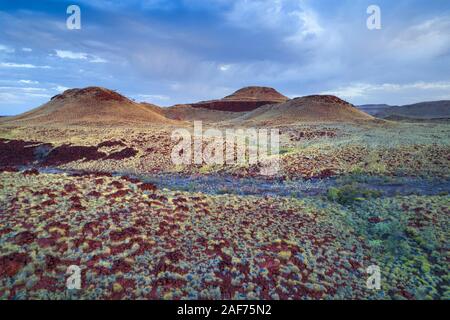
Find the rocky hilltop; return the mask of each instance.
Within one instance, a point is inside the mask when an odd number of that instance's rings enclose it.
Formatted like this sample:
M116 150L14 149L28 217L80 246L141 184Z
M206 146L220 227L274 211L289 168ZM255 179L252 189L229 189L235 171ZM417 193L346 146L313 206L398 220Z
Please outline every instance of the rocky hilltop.
M232 94L221 99L200 102L191 104L192 107L197 108L201 108L224 111L239 112L245 112L253 110L265 105L269 104L285 102L289 99L274 89L269 87L264 87L252 86L250 87L246 87L238 90Z

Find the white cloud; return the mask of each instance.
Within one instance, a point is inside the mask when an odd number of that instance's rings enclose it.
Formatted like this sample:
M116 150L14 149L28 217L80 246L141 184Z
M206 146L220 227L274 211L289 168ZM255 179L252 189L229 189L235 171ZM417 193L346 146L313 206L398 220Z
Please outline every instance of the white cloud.
M372 92L376 91L393 92L398 92L404 90L410 89L421 90L450 90L450 82L444 82L419 82L403 84L383 83L385 84L372 84L362 83L352 84L346 87L342 87L335 90L327 91L321 93L324 94L331 94L336 95L342 97L349 98L360 97L365 96Z
M35 104L37 105L49 99L51 96L45 88L27 87L2 86L0 89L0 105L21 104L37 103Z
M92 56L92 59L89 61L92 63L107 63L108 61L102 58L96 56Z
M14 53L15 51L15 49L5 45L1 45L0 43L0 52L10 53Z
M22 48L22 51L27 52L32 52L32 49L30 48Z
M318 20L317 15L311 10L305 10L301 11L294 11L288 14L288 15L296 18L297 22L297 27L296 32L292 35L285 38L286 42L301 42L308 37L313 36L320 36L324 30L320 24Z
M140 94L136 96L142 99L149 100L156 100L165 101L170 100L170 97L163 95L144 94Z
M447 96L450 89L450 81L426 82L421 81L419 82L401 84L389 83L377 84L359 83L351 84L345 87L341 87L335 90L325 91L321 93L335 95L344 99L355 99L359 101L370 102L374 102L382 97L391 101L394 100L404 104L427 100L439 100ZM379 101L378 102L387 103L390 101Z
M38 81L28 80L19 80L18 83L25 84L39 84L39 83Z
M233 9L225 15L230 23L236 26L247 29L254 30L264 30L273 32L279 35L281 39L287 42L302 42L307 38L321 35L324 30L319 21L318 16L315 12L306 5L304 1L296 0L239 0L234 3Z
M251 28L256 24L268 29L276 28L281 21L281 17L283 6L280 0L259 1L249 0L240 0L234 2L233 8L227 15L228 20L240 27L247 28Z
M55 50L57 56L63 59L71 59L82 60L86 60L88 59L88 55L87 53L79 52L75 52L63 50Z
M224 64L226 65L221 65L220 64L219 69L224 72L230 69L231 65L230 65Z
M364 96L367 92L373 86L366 84L353 84L347 87L341 87L334 90L326 91L320 93L322 94L335 95L342 98L351 98L360 97Z
M44 88L30 87L20 87L6 86L2 86L0 89L1 90L17 91L33 93L31 92L45 92L48 90Z
M63 59L82 60L86 60L92 63L104 63L108 62L108 61L100 57L86 53L82 52L76 52L65 50L55 50L56 54L56 56Z
M0 67L11 68L20 68L33 69L37 68L48 69L52 68L49 66L39 66L31 64L9 63L11 62L1 62L0 65Z
M427 20L421 23L412 26L399 33L390 43L390 47L394 50L401 53L401 58L422 59L440 56L441 55L450 54L450 16L443 16Z
M59 92L63 92L69 89L70 89L70 88L63 86L59 85L53 88L53 89Z

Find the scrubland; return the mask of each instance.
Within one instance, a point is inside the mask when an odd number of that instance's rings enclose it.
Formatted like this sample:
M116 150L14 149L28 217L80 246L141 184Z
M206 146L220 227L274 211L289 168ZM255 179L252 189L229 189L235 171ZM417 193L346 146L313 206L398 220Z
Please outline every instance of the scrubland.
M174 166L170 160L172 127L141 126L131 127L22 127L0 126L0 299L219 299L450 299L448 266L450 150L450 127L448 123L386 123L351 124L301 124L279 127L281 134L281 164L277 177L260 177L255 165L213 166ZM155 182L155 177L212 177L211 182L182 189ZM82 290L66 290L66 269L70 264L82 267ZM371 290L366 287L366 267L377 264L381 270L381 290ZM239 193L239 184L234 188L212 188L221 181L245 178L249 189L254 184L255 193ZM292 192L262 192L263 184L276 181ZM319 184L318 193L301 193L296 189L303 183ZM373 186L374 179L396 189L394 193ZM418 186L412 191L404 191L409 180Z

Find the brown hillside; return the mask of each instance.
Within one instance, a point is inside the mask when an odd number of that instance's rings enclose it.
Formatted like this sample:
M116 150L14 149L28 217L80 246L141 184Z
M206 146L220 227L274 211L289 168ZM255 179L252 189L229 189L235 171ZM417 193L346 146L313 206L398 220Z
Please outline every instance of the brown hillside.
M146 102L139 103L147 109L151 110L151 111L164 116L164 110L167 108L162 107Z
M371 120L375 118L359 110L351 104L337 97L328 95L312 95L293 99L283 103L269 105L263 106L236 119L235 121L245 122L255 124L272 124L274 125L298 122L352 122L364 120Z
M264 105L283 102L290 100L275 90L275 89L267 87L253 87L245 87L222 99L207 101L191 104L195 108L201 108L224 111L239 112L244 112L254 110Z
M94 124L119 124L138 123L165 124L176 123L176 121L169 119L145 106L134 102L123 96L115 92L108 89L97 87L88 87L81 89L70 89L61 94L55 96L47 103L35 109L17 116L9 118L7 122L19 124L69 124L73 125Z

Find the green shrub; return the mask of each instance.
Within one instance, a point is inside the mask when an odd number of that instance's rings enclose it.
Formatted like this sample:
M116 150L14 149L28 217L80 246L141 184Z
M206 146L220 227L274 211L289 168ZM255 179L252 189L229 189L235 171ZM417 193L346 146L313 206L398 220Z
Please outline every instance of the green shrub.
M333 187L329 188L327 194L327 198L331 201L337 202L343 205L351 205L358 202L363 201L367 199L380 197L381 193L380 191L361 188L360 186L353 184L351 185L346 185L340 188Z
M285 147L284 146L280 147L279 154L280 155L291 153L292 153L296 150L294 149L289 147Z

